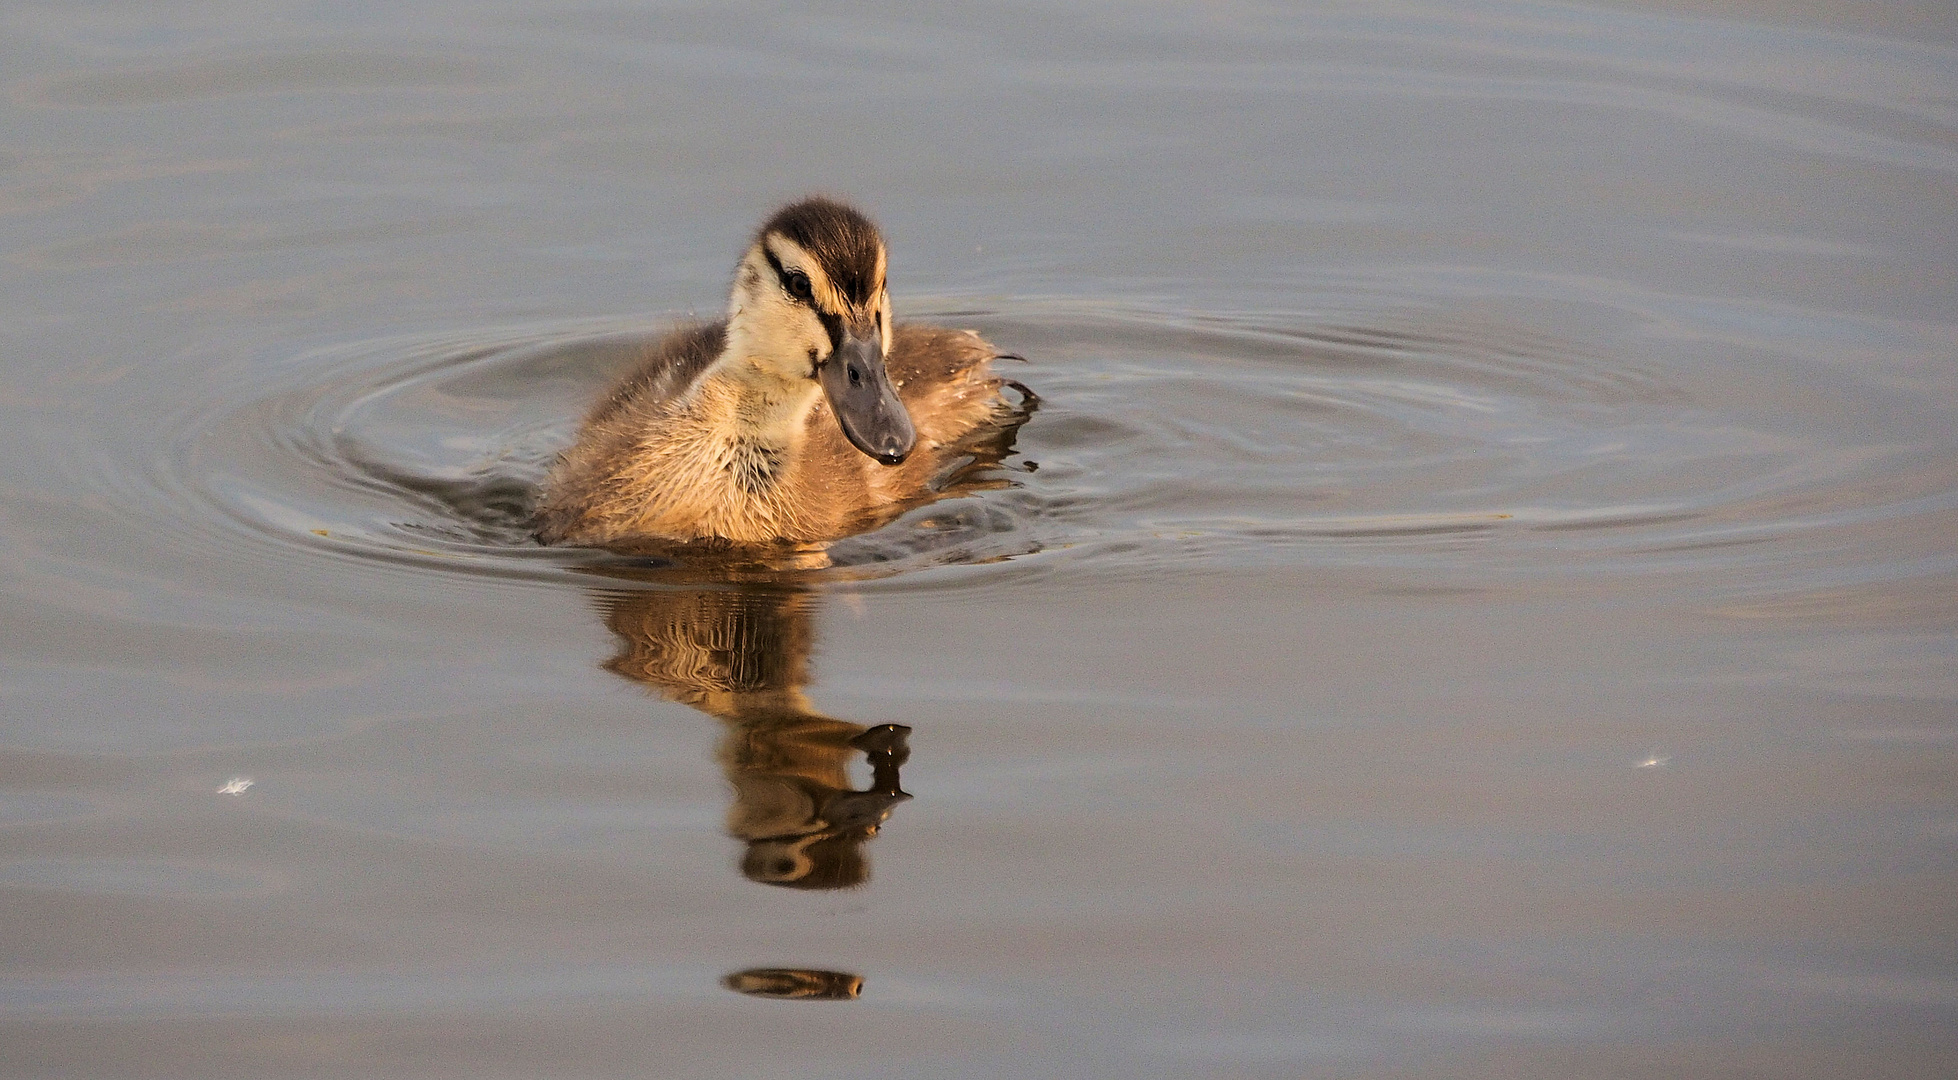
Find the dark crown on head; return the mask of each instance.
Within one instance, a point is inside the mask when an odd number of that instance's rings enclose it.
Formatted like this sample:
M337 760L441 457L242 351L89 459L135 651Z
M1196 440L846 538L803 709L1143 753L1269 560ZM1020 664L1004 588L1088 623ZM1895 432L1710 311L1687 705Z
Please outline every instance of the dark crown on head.
M781 207L762 227L759 237L778 234L796 243L816 259L832 283L853 305L867 304L875 286L879 259L883 246L879 230L866 216L848 205L823 197L813 197Z

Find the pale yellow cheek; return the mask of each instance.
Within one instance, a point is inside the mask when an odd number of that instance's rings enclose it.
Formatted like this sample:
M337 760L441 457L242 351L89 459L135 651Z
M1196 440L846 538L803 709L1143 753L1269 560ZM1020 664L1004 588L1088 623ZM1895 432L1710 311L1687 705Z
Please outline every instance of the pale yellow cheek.
M768 355L785 369L783 373L807 377L809 364L827 358L830 348L827 334L806 308L788 303L771 305L769 325L765 332Z

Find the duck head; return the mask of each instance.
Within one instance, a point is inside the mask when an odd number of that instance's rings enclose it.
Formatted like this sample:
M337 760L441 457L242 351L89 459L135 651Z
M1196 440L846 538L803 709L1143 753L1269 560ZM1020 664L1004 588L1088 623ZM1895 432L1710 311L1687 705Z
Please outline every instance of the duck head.
M812 198L783 207L764 224L737 269L728 312L728 348L756 369L753 374L792 386L816 383L826 397L846 437L859 451L887 465L900 464L917 441L912 420L892 385L885 365L891 338L891 309L885 286L886 252L878 229L857 210L828 199Z

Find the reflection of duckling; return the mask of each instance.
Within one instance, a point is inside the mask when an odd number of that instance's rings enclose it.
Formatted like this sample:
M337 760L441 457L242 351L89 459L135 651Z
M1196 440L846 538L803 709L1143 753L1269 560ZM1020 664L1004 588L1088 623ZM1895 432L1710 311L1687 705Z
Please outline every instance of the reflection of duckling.
M736 795L728 816L728 831L748 843L741 870L753 881L798 888L825 889L861 885L870 873L860 847L908 796L900 787L899 768L908 758L907 726L888 724L870 728L820 715L804 695L815 599L809 592L779 584L736 589L647 590L606 598L606 624L621 638L621 650L605 667L720 719L727 727L718 755ZM847 770L857 754L866 756L873 773L869 788L855 791Z
M880 725L837 743L836 736L856 726L810 716L766 731L751 729L724 745L722 758L738 794L729 816L729 829L749 842L741 870L754 881L800 888L839 888L861 884L869 875L860 844L876 834L897 804L912 797L899 787L898 768L910 756L905 740L911 729L900 725ZM865 751L874 771L870 788L853 791L847 769L852 750Z
M876 226L852 208L819 197L784 207L764 225L737 268L725 322L676 331L654 347L646 362L598 403L548 479L537 517L537 534L543 542L610 547L660 541L808 542L832 539L881 524L912 503L931 498L942 473L972 451L964 444L1014 417L989 369L994 349L970 332L907 325L893 328L885 285L886 251Z
M734 973L723 978L722 983L728 988L750 996L781 999L820 1000L855 1000L861 996L864 984L863 977L851 973L813 969L756 968Z

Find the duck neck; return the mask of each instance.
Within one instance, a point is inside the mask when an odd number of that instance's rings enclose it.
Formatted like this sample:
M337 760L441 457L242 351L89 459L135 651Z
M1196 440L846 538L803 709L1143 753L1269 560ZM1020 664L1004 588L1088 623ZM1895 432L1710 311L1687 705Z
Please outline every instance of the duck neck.
M709 414L709 429L724 433L729 471L739 485L753 492L773 481L800 447L807 418L822 391L819 384L802 372L785 372L779 361L754 354L736 334L730 333L728 346L703 378L699 403Z

